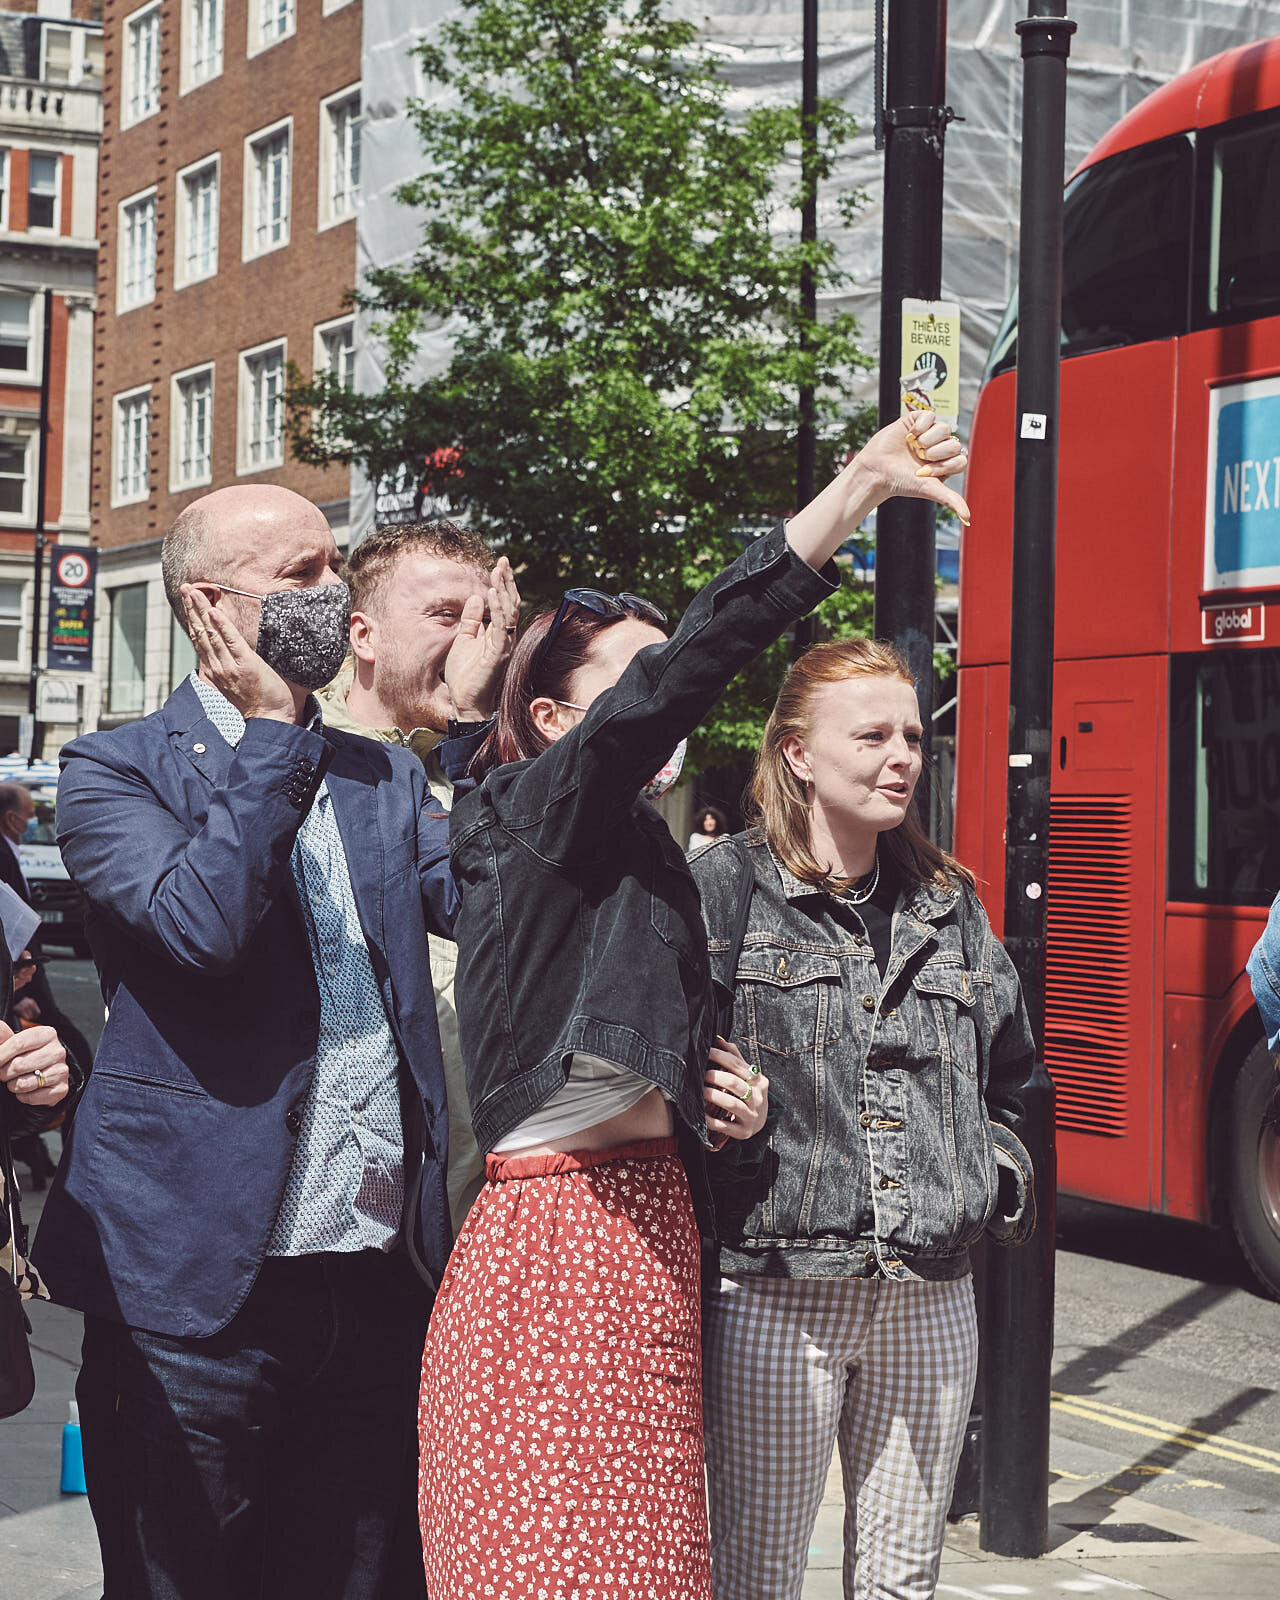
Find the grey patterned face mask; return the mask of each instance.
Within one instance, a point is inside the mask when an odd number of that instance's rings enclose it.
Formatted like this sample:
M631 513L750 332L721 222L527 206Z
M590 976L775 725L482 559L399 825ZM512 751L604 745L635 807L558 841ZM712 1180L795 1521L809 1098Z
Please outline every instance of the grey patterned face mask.
M345 583L335 582L308 588L280 590L262 596L220 584L228 592L259 600L261 608L256 649L259 656L286 681L309 691L321 688L335 677L345 658L349 644L350 592Z

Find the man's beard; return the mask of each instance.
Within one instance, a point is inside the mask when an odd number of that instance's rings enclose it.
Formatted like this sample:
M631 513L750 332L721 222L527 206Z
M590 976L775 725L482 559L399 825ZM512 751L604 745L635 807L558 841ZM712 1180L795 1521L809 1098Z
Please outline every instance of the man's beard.
M436 685L436 692L442 696L439 702L434 700L430 686L423 684L421 671L405 659L404 655L393 647L389 652L384 649L378 657L378 697L395 718L395 724L405 735L421 727L442 735L447 732L448 714L447 695L443 694L442 686Z

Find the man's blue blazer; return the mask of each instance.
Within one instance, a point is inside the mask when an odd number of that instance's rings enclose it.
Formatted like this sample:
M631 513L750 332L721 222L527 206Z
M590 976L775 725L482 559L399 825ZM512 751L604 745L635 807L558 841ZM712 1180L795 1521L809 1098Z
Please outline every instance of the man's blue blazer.
M110 1015L43 1217L34 1254L56 1300L90 1313L168 1336L207 1336L222 1328L242 1305L261 1265L293 1155L300 1108L314 1073L320 1013L317 981L289 861L297 829L322 775L332 796L359 915L401 1059L406 1153L406 1225L419 1263L438 1281L451 1245L446 1196L447 1102L428 950L428 931L451 936L457 899L448 865L448 823L430 794L420 762L406 750L341 733L252 718L236 751L219 736L189 681L182 684L158 713L115 730L89 734L65 748L58 802L59 841L69 872L88 898L87 931Z

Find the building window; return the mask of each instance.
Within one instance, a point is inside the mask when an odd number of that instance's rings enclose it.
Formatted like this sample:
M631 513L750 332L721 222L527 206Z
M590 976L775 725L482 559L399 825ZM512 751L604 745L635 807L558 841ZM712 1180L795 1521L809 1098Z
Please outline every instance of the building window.
M59 179L60 157L54 154L31 151L28 157L28 230L58 230Z
M354 388L355 370L354 317L348 317L316 328L317 343L315 361L317 369L336 374L344 387L349 390Z
M290 210L291 124L287 122L248 138L245 167L246 183L245 227L246 231L244 254L247 259L287 245L289 238Z
M115 588L109 592L110 619L110 644L108 682L108 713L116 715L140 715L144 709L147 602L147 583L138 583Z
M131 125L159 110L161 6L157 3L139 10L125 21L125 64L124 125Z
M179 173L178 244L175 266L175 279L179 286L205 279L216 273L218 249L219 159L215 156Z
M21 659L23 611L25 585L19 581L5 580L0 582L0 661L13 662Z
M155 291L156 241L156 191L152 189L143 194L121 202L119 234L120 248L118 304L121 311L153 300Z
M174 376L171 410L173 434L170 447L171 485L174 489L190 488L209 483L212 477L211 463L213 400L213 366L207 367Z
M125 504L145 499L149 492L149 453L150 396L148 387L118 396L115 402L115 419L113 505Z
M86 79L101 81L103 50L101 33L81 27L73 28L45 22L41 31L41 52L40 79L49 83L76 85Z
M253 55L279 42L296 31L296 0L250 0L248 54Z
M182 55L181 73L184 92L221 75L223 64L224 0L185 0L182 16Z
M359 193L361 144L361 97L358 89L345 91L321 104L321 143L319 215L323 226L341 221L354 214Z
M0 291L0 370L30 376L36 375L32 372L32 335L31 324L32 296L13 291Z
M240 437L242 441L240 471L249 473L280 465L283 461L283 436L285 369L285 343L282 341L242 354Z
M0 521L29 522L27 493L32 436L0 436Z
M192 641L174 615L171 620L169 677L170 692L176 689L180 683L196 670L197 660Z

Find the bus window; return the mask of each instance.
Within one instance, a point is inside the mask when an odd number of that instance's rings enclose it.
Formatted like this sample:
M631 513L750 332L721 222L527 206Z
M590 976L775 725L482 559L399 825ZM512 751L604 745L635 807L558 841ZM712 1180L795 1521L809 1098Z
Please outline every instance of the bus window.
M1249 650L1172 657L1169 746L1169 899L1212 903L1269 905L1280 886L1280 650Z
M1191 205L1193 150L1190 136L1182 134L1105 159L1080 174L1068 187L1065 200L1062 355L1071 356L1186 333L1191 252ZM1016 359L1017 308L1015 295L993 346L987 377L1014 367Z
M1280 120L1273 118L1243 130L1218 135L1210 144L1202 144L1202 156L1208 175L1208 268L1202 293L1198 295L1203 310L1214 320L1257 315L1261 308L1280 309L1280 217L1272 199L1280 190Z

